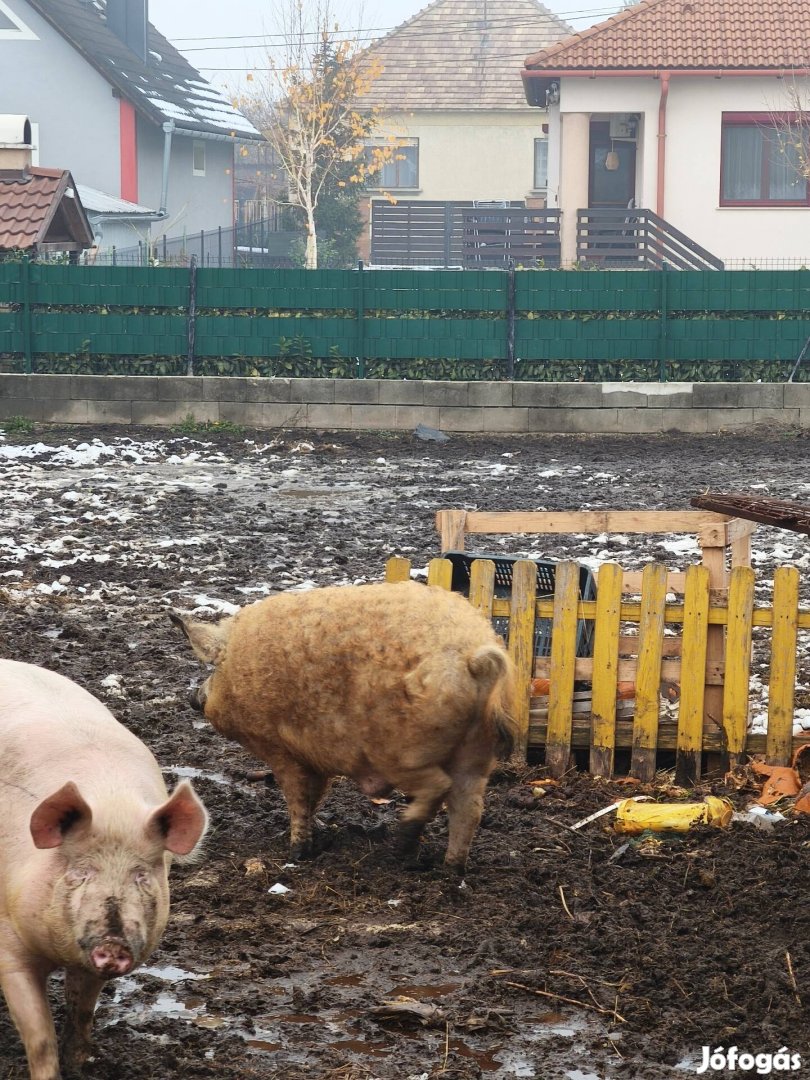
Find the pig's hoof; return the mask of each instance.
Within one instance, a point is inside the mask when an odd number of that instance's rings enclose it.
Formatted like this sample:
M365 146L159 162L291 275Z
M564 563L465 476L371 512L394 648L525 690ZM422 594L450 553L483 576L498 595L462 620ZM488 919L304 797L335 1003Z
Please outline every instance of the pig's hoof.
M291 845L290 852L290 859L294 862L307 860L312 858L314 853L312 840L309 840Z

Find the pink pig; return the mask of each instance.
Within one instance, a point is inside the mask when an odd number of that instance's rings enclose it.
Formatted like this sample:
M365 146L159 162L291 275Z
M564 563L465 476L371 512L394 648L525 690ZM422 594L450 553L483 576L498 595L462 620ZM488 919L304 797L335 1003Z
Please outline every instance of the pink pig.
M46 994L47 977L57 968L65 968L66 1024L61 1043L63 1061L71 1069L82 1065L90 1055L93 1011L105 981L129 972L143 962L156 947L166 924L169 910L168 871L173 855L190 855L205 832L208 815L189 782L181 782L169 798L160 769L152 753L93 696L63 676L29 664L0 659L0 984L27 1055L31 1080L58 1080L60 1073L56 1033Z

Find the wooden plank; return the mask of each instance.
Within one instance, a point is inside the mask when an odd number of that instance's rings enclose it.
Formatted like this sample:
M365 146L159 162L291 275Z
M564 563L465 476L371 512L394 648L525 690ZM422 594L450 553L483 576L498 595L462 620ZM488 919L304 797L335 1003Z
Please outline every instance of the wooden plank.
M410 572L411 564L410 560L402 557L390 557L385 564L385 582L394 583L406 581L410 580Z
M530 715L530 747L542 748L545 744L547 729L547 710L532 708ZM590 747L591 735L590 718L586 716L574 716L571 739L572 749L586 750ZM677 727L675 721L667 719L659 724L658 745L659 750L677 750ZM616 722L616 749L630 749L633 739L633 721L629 718L618 718ZM704 732L703 741L704 752L718 753L724 746L724 734L717 730ZM750 734L746 740L746 753L764 755L766 748L766 734ZM793 753L801 746L810 745L810 731L793 737Z
M721 529L719 536L723 538L722 528L728 517L706 511L582 511L574 512L516 511L498 512L470 511L466 513L465 533L551 533L555 534L574 533L597 534L602 532L615 533L619 532L632 533L690 532L697 534L700 529ZM438 511L443 514L449 511Z
M447 590L451 590L452 572L452 564L449 560L438 558L434 558L429 561L428 566L428 576L427 580L428 584L438 586Z
M470 573L469 599L471 604L491 619L495 580L495 563L491 560L477 559L472 562Z
M549 699L548 711L549 717L546 751L546 762L553 777L558 777L567 771L570 757L570 740L572 719L577 626L577 605L579 590L580 565L576 562L566 561L558 564L556 568Z
M528 560L520 560L513 564L508 650L515 665L517 689L515 715L518 731L515 749L515 755L525 760L528 744L531 677L534 655L535 607L537 572L535 564Z
M441 510L436 513L436 528L440 535L441 552L465 550L465 523L468 515L466 511L460 510Z
M728 584L725 549L720 542L717 546L709 546L704 542L702 546L702 564L709 570L710 589L722 589ZM704 693L704 727L714 724L722 727L723 707L723 690L719 687L707 686ZM709 622L710 626L707 636L707 660L713 663L724 661L726 647L724 630L720 626L714 624L710 615ZM728 766L727 761L709 761L709 766L712 771L720 767L724 772Z
M687 570L682 645L682 667L690 676L682 681L678 721L676 772L676 783L682 786L693 786L700 779L705 688L706 680L702 673L706 672L709 598L709 571L704 565L693 565Z
M731 573L729 592L728 621L726 637L726 681L723 699L723 729L726 736L728 755L727 767L734 767L743 763L749 711L749 687L751 660L752 620L755 576L751 567L735 567Z
M681 684L683 667L681 659L670 659L664 658L661 667L661 684ZM638 664L637 658L619 658L618 663L618 683L636 683ZM590 681L594 678L595 666L593 657L577 657L575 661L575 681ZM705 685L720 686L724 684L725 662L706 663ZM549 678L551 669L550 657L536 657L533 674L535 678ZM672 639L664 637L664 648Z
M640 619L641 606L639 602L623 602L621 606L621 622L638 623ZM763 607L754 607L752 622L754 627L770 627L773 623L773 608ZM711 605L709 609L708 620L710 626L724 627L728 620L728 607ZM665 608L665 623L670 624L683 623L684 613L683 605L675 604L667 604ZM577 619L595 619L596 601L580 601L577 608ZM553 601L543 599L537 601L537 617L542 618L553 618ZM493 602L493 614L509 616L509 600L495 598ZM803 608L798 612L798 629L810 629L810 609ZM712 587L711 592L712 599L718 594Z
M773 596L773 627L772 631L766 752L768 762L777 765L789 765L792 743L795 693L799 587L799 569L792 566L782 566L775 569Z
M594 644L592 698L592 740L590 754L590 772L595 776L612 777L615 743L616 698L619 664L620 616L623 570L618 564L606 563L600 567L598 576Z
M660 564L652 563L645 568L639 629L639 663L636 684L636 705L630 774L644 782L650 782L655 775L656 753L660 704L660 679L666 591L666 567Z
M680 685L684 668L680 658L663 658L661 666L661 685ZM628 658L619 657L617 669L619 683L636 683L638 667L638 659L634 657ZM592 681L596 667L592 657L577 657L575 661L575 681ZM724 662L706 663L706 674L705 685L718 686L724 685L724 676L725 666ZM551 667L550 657L535 657L534 678L549 678ZM664 637L664 646L671 639Z

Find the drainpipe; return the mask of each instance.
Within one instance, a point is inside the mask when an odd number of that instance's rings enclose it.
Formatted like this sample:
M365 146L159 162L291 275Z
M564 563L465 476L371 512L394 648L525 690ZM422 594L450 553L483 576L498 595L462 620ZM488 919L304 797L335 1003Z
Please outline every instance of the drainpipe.
M169 120L162 125L164 136L163 169L160 204L158 213L163 217L168 216L167 205L169 178L169 171L172 141L172 137L175 130L175 124L174 120Z
M664 217L665 201L666 132L666 111L670 77L669 71L662 71L660 77L661 84L659 104L658 121L657 166L657 195L656 212L659 217Z

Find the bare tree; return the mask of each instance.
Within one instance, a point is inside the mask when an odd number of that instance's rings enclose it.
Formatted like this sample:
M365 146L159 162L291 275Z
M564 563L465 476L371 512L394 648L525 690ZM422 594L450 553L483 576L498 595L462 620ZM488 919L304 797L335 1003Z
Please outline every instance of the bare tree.
M362 101L382 68L364 53L357 40L345 37L333 19L330 0L276 0L276 13L285 41L283 61L277 63L270 56L269 75L239 102L258 126L278 156L288 181L290 201L300 207L306 226L306 268L318 268L316 210L327 185L361 185L394 155L395 141L369 149L367 143L377 123L377 110L362 106Z
M771 116L775 132L774 137L778 153L784 156L787 167L806 181L810 181L810 85L793 78L784 82L784 93L786 108L778 111L772 110Z

